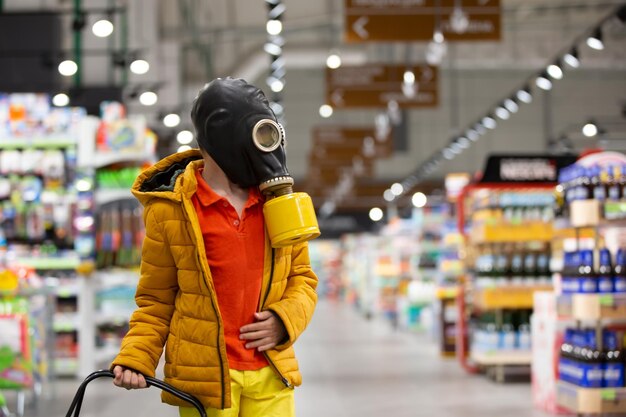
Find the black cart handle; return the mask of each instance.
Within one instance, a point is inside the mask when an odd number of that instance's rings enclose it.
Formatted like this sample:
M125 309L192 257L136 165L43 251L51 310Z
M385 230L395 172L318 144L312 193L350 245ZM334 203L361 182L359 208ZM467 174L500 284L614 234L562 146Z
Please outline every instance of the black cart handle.
M73 417L77 417L79 416L85 393L87 385L92 381L98 378L105 377L114 378L114 373L107 370L100 370L93 373L86 377L79 387L76 393L68 411L65 417L72 417L73 412ZM203 405L196 397L179 390L160 380L150 377L144 377L148 386L154 386L191 404L196 408L200 415L200 417L207 417L207 415Z

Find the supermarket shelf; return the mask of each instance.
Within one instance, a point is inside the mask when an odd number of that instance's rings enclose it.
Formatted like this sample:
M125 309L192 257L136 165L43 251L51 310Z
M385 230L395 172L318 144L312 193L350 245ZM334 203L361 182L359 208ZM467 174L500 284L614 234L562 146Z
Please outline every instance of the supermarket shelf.
M484 366L513 365L530 365L531 363L532 355L530 351L500 350L495 351L477 352L471 352L471 358L476 364Z
M80 260L78 256L50 257L19 257L14 260L15 264L36 269L63 270L75 270L80 264Z
M53 329L55 332L59 332L63 331L68 332L79 330L80 324L78 313L56 313L54 316L53 325Z
M537 291L553 291L553 286L505 286L501 287L475 289L473 292L474 298L474 305L482 309L529 309L533 307L533 294Z
M54 149L76 146L76 140L65 135L61 135L57 136L35 137L24 138L20 137L0 140L0 149L18 149L31 148Z
M532 222L523 224L515 225L499 224L501 225L480 225L474 226L470 232L470 236L471 242L476 244L487 243L516 242L547 242L552 240L554 234L552 225L541 222Z
M120 349L119 346L104 346L106 347L97 348L94 355L94 363L99 364L112 361L119 352Z
M152 160L152 155L148 153L144 152L136 152L120 153L111 152L107 153L97 153L92 161L88 165L94 168L99 168L107 166L112 164L130 162L143 162Z
M626 388L583 388L561 381L557 382L557 400L558 404L574 412L581 414L591 413L595 414L604 413L626 413Z
M98 288L99 290L122 286L129 287L136 287L139 280L140 274L138 269L102 269L95 272L95 278L98 284Z
M622 294L583 294L559 295L557 302L558 310L560 315L572 317L577 320L597 320L601 319L622 320L626 320L626 293Z
M118 189L115 188L111 189L98 189L94 194L96 204L101 205L109 203L115 201L134 198L131 192L130 188L126 188Z
M134 311L122 311L114 313L98 313L93 322L97 325L112 323L128 323L129 319L133 312Z
M438 287L436 290L436 297L441 300L445 300L454 299L458 296L459 291L459 287L453 286L455 287Z
M78 358L55 358L53 363L54 369L54 374L57 376L75 376L78 370Z

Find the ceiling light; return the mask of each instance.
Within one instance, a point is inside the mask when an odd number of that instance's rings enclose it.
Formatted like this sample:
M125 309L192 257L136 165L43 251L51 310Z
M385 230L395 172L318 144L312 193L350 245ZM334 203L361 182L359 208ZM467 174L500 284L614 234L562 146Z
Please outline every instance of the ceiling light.
M559 65L555 64L552 64L548 66L547 71L549 75L553 78L557 80L559 80L563 78L563 72Z
M326 62L327 67L331 69L336 69L340 67L342 63L341 58L337 53L332 53L328 55Z
M266 30L269 35L278 35L282 32L283 26L281 21L279 20L268 20L266 24Z
M281 55L282 51L282 47L281 46L276 44L276 43L269 42L264 45L264 51L271 55L277 56Z
M415 75L413 71L411 70L406 70L403 75L403 79L404 83L410 84L414 84L415 82Z
M449 148L455 155L459 155L462 151L463 150L461 146L455 141L450 144Z
M568 65L573 68L579 68L580 66L580 61L578 57L578 53L576 49L574 48L568 53L564 55L563 60Z
M469 129L466 133L467 138L472 141L475 142L479 139L480 135L479 134L476 130L472 129Z
M482 135L486 133L486 131L485 126L481 123L477 123L476 125L475 123L474 129L477 133L478 135Z
M64 93L58 93L52 98L52 102L54 106L59 107L64 107L68 105L70 100L68 95Z
M416 192L412 197L412 204L417 208L421 208L425 206L427 202L427 197L424 193L420 192Z
M179 125L181 121L181 119L179 115L175 113L171 113L164 116L163 120L163 124L167 127L173 128Z
M70 60L66 60L64 61L63 61L59 64L58 69L59 73L64 76L71 76L77 73L78 67L76 63L74 61Z
M92 27L92 31L95 36L103 38L110 36L114 30L114 25L110 21L106 19L102 19L95 22Z
M538 87L542 89L547 91L552 89L552 83L548 78L546 73L542 73L541 75L536 78L535 82Z
M395 198L395 196L391 190L392 189L386 189L383 194L383 199L388 202L390 202L394 200Z
M191 131L187 130L182 130L177 134L176 138L178 143L182 145L186 145L190 144L193 140L193 134Z
M372 221L377 222L381 220L382 220L384 214L382 210L383 209L381 209L377 207L373 207L369 212L369 217Z
M532 102L532 96L529 88L524 88L526 89L521 89L516 93L516 97L522 102L528 104Z
M330 105L324 104L320 106L319 111L320 116L324 118L328 118L332 116L333 112L333 108Z
M598 128L596 124L592 122L588 122L590 123L585 124L582 129L582 133L587 137L592 137L598 134Z
M158 99L158 98L157 94L151 91L147 91L147 92L142 93L139 98L140 103L143 105L147 106L151 106L157 103Z
M587 45L593 49L598 50L603 50L604 48L604 44L602 38L602 33L600 29L598 27L593 33L593 34L588 37L586 41Z
M445 148L442 152L443 156L446 160L451 160L455 157L455 153L450 149L449 148Z
M444 40L444 36L441 30L438 29L434 31L433 38L434 42L439 43L443 43L445 39Z
M270 88L274 93L281 92L284 88L284 83L282 80L278 79L273 79L270 84Z
M390 189L394 196L399 196L403 193L404 189L404 187L399 183L393 183Z
M497 127L497 123L496 121L493 117L489 116L485 116L481 121L483 126L488 129L495 129L496 125Z
M177 150L178 153L185 152L192 149L191 146L187 145L181 145Z
M141 75L145 74L149 71L150 67L149 63L145 60L139 59L133 61L130 65L130 69L134 74Z
M504 106L500 106L495 109L495 115L501 119L504 120L508 120L510 117L510 113Z
M471 143L469 139L465 137L461 136L457 141L460 147L464 149L466 149L470 147Z
M519 110L519 106L515 100L510 98L505 100L504 100L503 104L506 109L511 113L515 113Z

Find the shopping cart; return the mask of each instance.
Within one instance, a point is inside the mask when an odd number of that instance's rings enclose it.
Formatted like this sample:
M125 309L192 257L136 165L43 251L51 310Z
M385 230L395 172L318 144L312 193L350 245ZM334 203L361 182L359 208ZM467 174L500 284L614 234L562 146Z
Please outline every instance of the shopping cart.
M65 417L77 417L79 416L85 393L88 384L93 380L104 377L114 378L113 372L105 370L100 370L93 373L86 377L78 389L67 413ZM201 417L208 417L202 404L198 399L191 395L181 391L162 381L151 377L145 377L148 386L154 386L187 402L194 406L198 411Z

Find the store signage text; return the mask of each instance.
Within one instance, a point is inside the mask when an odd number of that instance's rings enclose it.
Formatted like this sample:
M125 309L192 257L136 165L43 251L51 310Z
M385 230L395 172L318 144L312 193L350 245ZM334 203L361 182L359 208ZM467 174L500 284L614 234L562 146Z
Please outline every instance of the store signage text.
M438 68L427 65L418 65L408 68L404 65L390 65L374 64L363 66L343 66L338 69L326 69L326 102L335 108L366 107L387 107L389 103L393 101L401 108L434 107L438 106ZM412 93L408 94L403 90L404 74L410 68L415 77Z
M440 22L442 33L447 41L474 41L499 40L501 36L501 13L500 0L465 0L461 2L454 0L344 0L345 31L344 36L346 42L397 41L431 40L437 23Z

